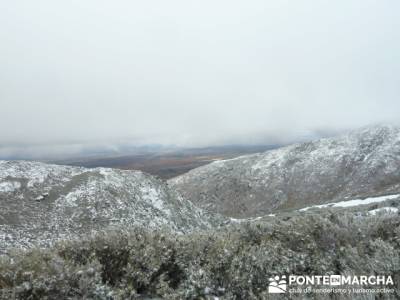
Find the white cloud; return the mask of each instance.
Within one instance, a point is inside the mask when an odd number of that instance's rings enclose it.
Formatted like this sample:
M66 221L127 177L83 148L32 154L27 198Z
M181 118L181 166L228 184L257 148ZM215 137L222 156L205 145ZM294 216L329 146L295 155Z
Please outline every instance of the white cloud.
M3 1L0 5L0 139L2 146L18 143L29 144L57 144L72 140L76 143L125 140L144 141L188 145L251 140L264 140L269 137L279 136L285 139L319 129L341 129L361 126L372 122L397 121L400 110L400 86L398 82L400 67L400 20L397 15L400 5L397 1L182 1L44 1Z

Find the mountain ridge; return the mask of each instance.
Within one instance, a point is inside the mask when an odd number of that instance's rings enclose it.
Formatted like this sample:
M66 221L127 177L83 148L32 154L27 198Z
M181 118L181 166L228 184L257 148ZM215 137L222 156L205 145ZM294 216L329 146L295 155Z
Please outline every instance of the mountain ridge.
M139 171L125 171L105 168L87 169L79 167L60 166L28 161L0 161L0 239L3 250L9 246L29 247L33 244L46 245L50 244L55 240L73 237L80 234L84 234L113 227L124 227L141 226L151 229L166 229L179 233L202 229L208 229L219 222L219 218L211 215L196 207L191 203L183 198L164 182L152 176Z
M376 125L359 129L338 137L321 139L316 141L296 144L258 154L249 155L227 160L218 161L191 171L168 181L170 185L174 186L182 195L201 207L233 217L253 217L287 209L295 209L314 204L319 204L351 198L378 196L400 192L400 129L392 125Z

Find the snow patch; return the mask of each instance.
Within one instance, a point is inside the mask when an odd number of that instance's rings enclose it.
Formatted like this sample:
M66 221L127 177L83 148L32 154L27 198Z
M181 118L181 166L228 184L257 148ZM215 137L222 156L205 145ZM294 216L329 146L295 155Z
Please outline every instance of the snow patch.
M334 203L329 203L321 205L317 205L303 208L298 211L306 211L313 208L317 208L338 207L351 207L355 206L381 202L393 199L399 198L400 194L396 194L394 195L390 195L377 197L373 197L364 199L356 199L345 201L338 202Z
M123 177L118 174L118 173L111 169L105 168L99 168L99 173L105 178L104 183L107 185L112 185L118 187L122 187L124 182Z
M154 187L147 185L145 185L140 188L142 195L142 199L149 202L150 203L156 208L159 210L164 212L170 215L171 213L169 209L165 208L164 202L161 200L162 198L159 193Z
M4 182L0 182L0 192L6 192L4 193L11 192L12 192L21 187L21 183L16 181L8 181Z
M386 213L390 213L388 214L393 213L398 213L398 208L392 207L381 207L383 208L379 208L372 210L368 211L368 214L372 215L376 215L376 214L381 212Z
M259 220L263 218L262 216L258 217L250 218L238 219L234 218L230 218L231 223L235 223L239 224L245 222L253 222ZM276 216L271 214L269 215L267 216Z

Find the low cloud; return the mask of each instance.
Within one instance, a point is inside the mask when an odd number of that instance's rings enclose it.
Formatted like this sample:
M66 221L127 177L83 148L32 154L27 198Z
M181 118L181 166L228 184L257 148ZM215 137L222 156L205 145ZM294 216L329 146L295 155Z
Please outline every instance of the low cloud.
M400 20L397 15L400 6L398 2L349 1L314 2L254 1L250 3L242 1L158 1L149 3L126 1L68 1L61 3L47 0L38 2L4 2L0 4L0 36L2 43L0 50L0 157L71 153L80 153L86 149L111 148L121 145L161 144L192 147L219 144L250 143L283 143L331 134L377 122L397 122L400 111L400 86L398 82L400 67Z

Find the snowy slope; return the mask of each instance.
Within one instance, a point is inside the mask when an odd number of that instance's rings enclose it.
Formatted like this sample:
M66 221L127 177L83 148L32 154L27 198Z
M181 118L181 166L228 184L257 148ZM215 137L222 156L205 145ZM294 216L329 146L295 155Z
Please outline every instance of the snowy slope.
M144 226L149 229L164 228L179 232L186 232L197 229L207 229L221 220L211 216L184 199L171 189L163 182L149 175L136 171L125 171L102 168L92 169L52 165L34 162L16 161L0 161L0 251L11 245L25 247L37 242L41 244L47 244L56 239L67 238L83 233L114 227Z
M294 145L260 154L250 155L224 161L218 161L196 169L169 181L169 183L178 189L184 196L200 206L234 217L251 217L264 215L275 211L296 209L313 205L341 201L347 199L372 197L390 194L400 193L400 129L392 126L380 125L357 130L343 136Z

